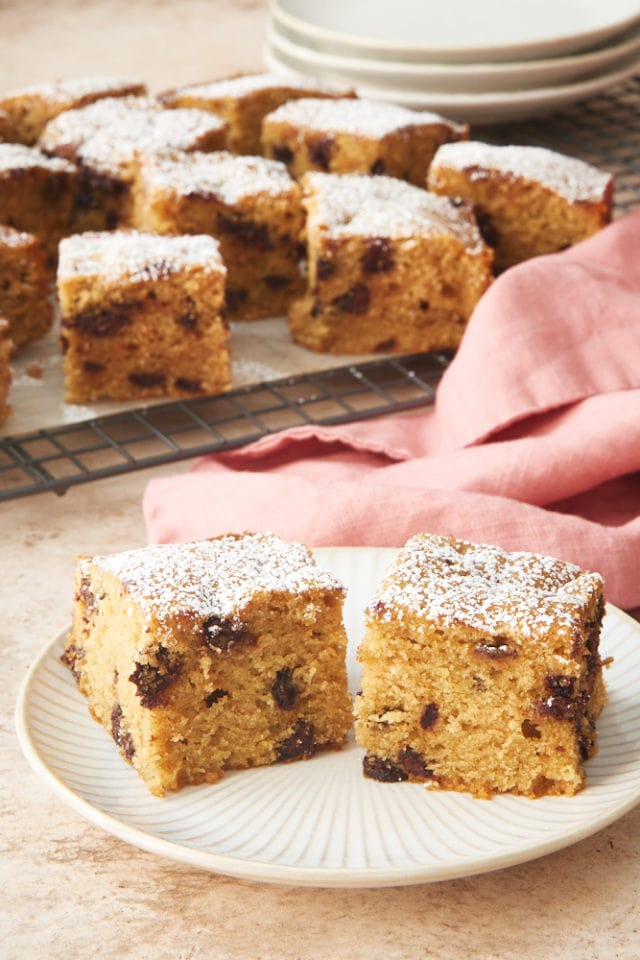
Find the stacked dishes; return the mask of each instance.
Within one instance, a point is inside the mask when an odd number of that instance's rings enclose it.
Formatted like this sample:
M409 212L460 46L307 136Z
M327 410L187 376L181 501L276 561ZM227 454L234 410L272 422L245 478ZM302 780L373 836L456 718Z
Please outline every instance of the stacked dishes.
M410 107L434 110L460 120L491 123L539 116L567 104L588 97L640 71L640 0L530 0L525 6L508 0L445 0L322 0L271 0L264 54L268 68L280 74L310 77L333 86L352 88L361 96L392 101Z

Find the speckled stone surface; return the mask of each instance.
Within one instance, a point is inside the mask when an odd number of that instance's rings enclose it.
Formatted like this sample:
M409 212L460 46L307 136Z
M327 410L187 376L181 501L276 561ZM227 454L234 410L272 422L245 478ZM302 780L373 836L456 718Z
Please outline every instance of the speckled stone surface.
M414 887L368 890L319 890L252 884L194 870L134 849L83 820L49 792L24 761L14 734L13 712L20 681L40 648L69 625L75 555L122 550L145 543L140 500L148 478L187 468L182 465L77 487L61 498L46 494L0 505L2 595L1 644L5 677L0 689L0 955L7 960L103 960L402 960L614 960L637 960L640 950L640 807L596 835L561 852L518 867L483 876ZM215 0L95 0L89 4L74 0L13 0L0 4L1 88L6 89L67 73L122 73L139 75L156 88L203 79L235 69L259 68L264 16L262 3Z

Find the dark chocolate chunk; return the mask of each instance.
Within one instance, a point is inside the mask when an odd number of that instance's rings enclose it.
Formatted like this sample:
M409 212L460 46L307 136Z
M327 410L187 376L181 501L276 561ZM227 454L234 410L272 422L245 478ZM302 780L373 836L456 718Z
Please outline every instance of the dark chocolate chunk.
M371 166L370 169L370 175L382 175L386 174L387 170L385 162L382 158L377 158Z
M326 258L318 257L316 265L316 270L318 279L323 280L328 279L336 273L337 267L335 261Z
M164 706L166 702L164 694L167 689L181 673L183 665L182 658L161 645L156 652L156 664L148 663L137 663L135 669L128 679L135 685L137 694L140 698L142 706L152 708Z
M113 709L111 715L111 730L112 736L116 744L123 756L130 760L135 753L135 749L131 734L124 726L122 722L123 713L120 704L116 704Z
M202 385L200 380L181 377L177 377L174 382L177 389L191 393L202 393Z
M77 646L71 642L65 649L61 655L60 659L71 671L76 681L79 682L81 675L80 663L85 657L85 649Z
M178 324L187 330L196 330L200 318L200 313L192 296L186 295L184 307L177 319Z
M424 780L434 779L434 775L433 771L427 764L423 756L415 750L407 746L401 752L398 758L398 762L408 775L417 779Z
M228 691L221 688L217 688L207 695L205 696L204 701L207 707L211 707L215 703L228 696Z
M334 144L334 139L330 137L326 137L308 144L308 154L311 161L327 173L330 169L331 156Z
M495 227L491 217L486 211L476 208L475 207L474 211L479 231L486 245L490 247L494 248L498 245L499 239L498 233Z
M163 387L166 383L166 375L158 372L148 372L141 371L128 374L128 381L134 386L142 388L148 388Z
M434 726L439 716L439 712L437 704L433 702L429 702L423 709L420 719L420 726L424 729L429 729Z
M300 717L291 735L279 744L276 751L279 760L308 759L312 757L315 751L316 747L314 739L314 725Z
M537 705L539 712L543 715L550 716L556 719L576 719L583 711L586 697L582 694L575 694L575 688L576 678L572 676L554 675L548 675L545 679L545 686L549 695Z
M243 242L256 247L264 251L272 249L273 245L267 225L258 223L250 219L242 218L238 216L231 216L218 212L217 217L217 228L220 233L230 235Z
M287 276L280 274L269 274L264 276L263 280L266 286L271 290L280 290L286 288L289 284L289 279Z
M336 309L355 314L361 314L366 313L369 307L371 297L369 287L365 284L361 282L357 282L344 293L336 297L332 300L332 304Z
M89 360L85 360L83 364L84 370L88 373L96 373L101 372L105 370L105 364L98 362Z
M366 755L363 760L363 772L365 777L382 782L388 783L395 782L402 782L408 780L408 773L391 760L382 758L374 755Z
M293 681L293 668L286 667L279 670L276 675L272 688L272 694L276 703L281 709L286 710L292 709L298 698L299 692Z
M538 727L528 719L524 719L521 725L521 730L524 737L528 739L541 739L541 733Z
M122 303L104 307L95 306L89 307L64 321L65 326L73 328L97 338L107 338L115 336L123 329L131 325L132 321L132 312L137 309L139 305L135 303Z
M206 646L217 653L226 652L233 646L239 643L247 645L255 644L257 640L256 636L248 629L246 624L215 615L211 615L203 624L202 629L203 640Z
M287 165L290 164L294 157L293 151L285 144L276 144L271 147L273 159L278 161Z
M391 246L388 240L382 237L376 237L368 241L366 250L359 260L363 271L370 273L388 272L394 268L395 262L394 254Z

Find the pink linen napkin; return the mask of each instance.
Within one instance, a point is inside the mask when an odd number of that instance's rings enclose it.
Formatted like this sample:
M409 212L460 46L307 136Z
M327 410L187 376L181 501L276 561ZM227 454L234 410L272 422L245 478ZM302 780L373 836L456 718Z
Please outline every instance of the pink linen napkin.
M314 545L400 546L415 532L427 531L558 556L604 574L608 598L621 607L640 607L640 210L634 211L581 244L559 254L537 258L504 273L481 299L470 321L461 346L439 386L435 406L413 414L327 427L304 426L276 434L233 452L197 459L187 474L151 480L142 503L151 543L196 539L236 530L267 530Z

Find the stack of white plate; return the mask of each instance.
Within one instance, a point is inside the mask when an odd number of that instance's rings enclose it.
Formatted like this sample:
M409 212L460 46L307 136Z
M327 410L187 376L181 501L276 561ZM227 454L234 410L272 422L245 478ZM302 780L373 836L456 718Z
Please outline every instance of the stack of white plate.
M434 110L460 120L492 123L538 116L599 92L640 70L640 0L501 0L270 0L264 56L269 69L280 74L312 78L335 87L352 88L361 96L392 101L408 106Z

